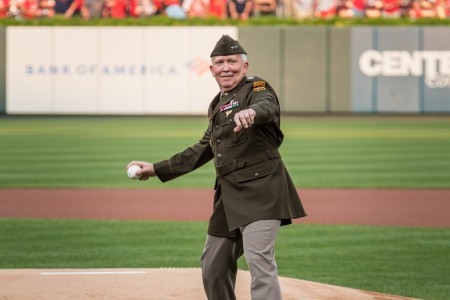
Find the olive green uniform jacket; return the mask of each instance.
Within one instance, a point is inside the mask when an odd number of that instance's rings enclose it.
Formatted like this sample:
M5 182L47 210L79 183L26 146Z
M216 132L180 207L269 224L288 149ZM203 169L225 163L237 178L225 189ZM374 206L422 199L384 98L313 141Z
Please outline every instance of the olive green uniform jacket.
M269 84L260 78L254 77L244 77L237 87L221 98L219 93L212 101L208 109L209 125L200 141L194 145L168 159L154 164L156 174L161 181L165 182L190 172L203 165L213 159L217 174L215 189L214 210L210 219L208 233L212 235L231 237L235 236L235 230L241 226L255 221L267 219L280 219L283 225L291 223L291 218L298 218L306 216L295 187L286 169L278 151L283 139L283 134L280 129L280 112L278 98ZM237 126L233 119L236 112L251 107L256 113L255 123L250 127L236 133L232 130Z

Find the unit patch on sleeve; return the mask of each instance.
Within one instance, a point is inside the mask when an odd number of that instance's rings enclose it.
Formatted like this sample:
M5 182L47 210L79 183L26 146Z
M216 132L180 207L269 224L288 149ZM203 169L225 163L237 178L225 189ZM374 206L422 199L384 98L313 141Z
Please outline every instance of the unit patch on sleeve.
M258 81L253 83L253 90L255 91L259 91L267 89L265 87L265 83L266 85L265 81Z

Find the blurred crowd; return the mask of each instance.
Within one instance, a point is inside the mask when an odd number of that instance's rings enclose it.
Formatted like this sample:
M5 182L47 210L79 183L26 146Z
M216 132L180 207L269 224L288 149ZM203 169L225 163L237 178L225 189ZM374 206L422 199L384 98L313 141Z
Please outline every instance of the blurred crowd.
M298 19L317 18L331 18L335 17L348 18L439 18L443 19L450 18L450 0L0 0L0 18L30 19L37 18L51 18L58 14L70 18L78 15L85 19L100 18L123 18L127 17L146 18L157 15L165 15L172 18L182 19L191 18L207 18L211 17L223 19L227 18L245 21L251 18L267 15L281 17L289 17Z

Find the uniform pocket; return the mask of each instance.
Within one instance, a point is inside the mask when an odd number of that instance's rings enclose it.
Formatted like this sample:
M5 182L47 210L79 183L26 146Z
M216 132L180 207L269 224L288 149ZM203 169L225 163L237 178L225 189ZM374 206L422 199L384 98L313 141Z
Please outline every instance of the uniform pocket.
M228 147L233 147L241 144L246 142L247 140L246 130L242 130L236 133L234 131L235 126L236 128L236 124L232 118L230 118L223 122L224 129L227 133L227 138L225 139L226 143L225 145Z
M237 170L234 172L235 180L239 183L253 180L264 177L271 174L275 173L277 168L276 163L278 162L275 160L267 160L267 161Z
M242 130L236 133L233 131L230 134L230 141L227 145L227 147L233 147L241 144L246 142L247 138L247 136L245 130ZM235 125L231 128L233 128L232 130L234 130Z

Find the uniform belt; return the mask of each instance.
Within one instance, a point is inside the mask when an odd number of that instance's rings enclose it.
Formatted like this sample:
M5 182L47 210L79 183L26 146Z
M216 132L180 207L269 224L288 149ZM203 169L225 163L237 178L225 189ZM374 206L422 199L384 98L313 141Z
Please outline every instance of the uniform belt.
M235 159L231 162L227 164L220 166L216 167L218 177L222 177L238 169L242 168L262 162L275 158L282 158L278 150L279 149L271 149L253 155L237 159Z

